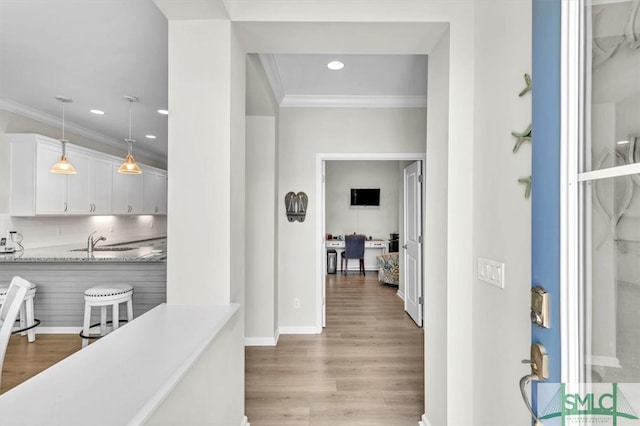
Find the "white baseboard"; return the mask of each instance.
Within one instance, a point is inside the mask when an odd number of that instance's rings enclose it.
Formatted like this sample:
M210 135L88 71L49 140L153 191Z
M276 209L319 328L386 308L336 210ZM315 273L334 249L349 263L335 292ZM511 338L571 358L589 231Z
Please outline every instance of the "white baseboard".
M421 420L418 424L420 426L431 426L431 424L428 419L426 415L427 414L423 414Z
M36 334L79 334L83 327L45 327L39 326L34 329Z
M244 416L241 422L240 426L250 426L250 423L248 421L248 417L246 416Z
M273 337L245 337L245 346L276 346L280 335L278 329Z
M317 327L310 326L312 327L279 327L279 335L288 334L319 334L322 332L322 328L318 329Z
M404 293L399 290L397 292L397 296L402 300L404 301L405 299Z

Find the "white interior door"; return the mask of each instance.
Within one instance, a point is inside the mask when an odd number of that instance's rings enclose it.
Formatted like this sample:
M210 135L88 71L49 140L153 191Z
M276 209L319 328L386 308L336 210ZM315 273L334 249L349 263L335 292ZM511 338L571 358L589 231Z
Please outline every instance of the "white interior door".
M405 214L404 229L404 268L405 290L405 310L418 325L422 327L422 186L421 161L416 161L404 169L404 210Z

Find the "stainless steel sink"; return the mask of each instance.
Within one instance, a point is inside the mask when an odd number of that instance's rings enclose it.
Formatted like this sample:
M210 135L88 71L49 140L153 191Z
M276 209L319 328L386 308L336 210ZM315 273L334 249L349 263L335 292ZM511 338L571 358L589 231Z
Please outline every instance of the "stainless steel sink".
M134 247L118 247L100 246L102 247L97 247L93 248L94 253L95 252L99 251L103 252L116 251L125 251L137 249ZM78 252L86 252L88 248L79 248L81 249L75 249L69 251Z

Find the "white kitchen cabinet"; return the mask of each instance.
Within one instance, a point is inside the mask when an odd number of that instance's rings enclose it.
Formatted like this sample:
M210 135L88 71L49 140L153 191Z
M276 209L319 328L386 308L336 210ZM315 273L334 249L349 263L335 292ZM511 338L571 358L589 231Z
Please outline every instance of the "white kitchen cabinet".
M167 198L167 176L166 172L161 170L145 167L143 170L143 213L161 215L166 214Z
M117 169L122 162L122 158L109 155L85 148L67 144L67 153L69 160L77 170L76 175L62 175L50 173L50 168L60 157L62 148L60 141L37 134L9 134L10 148L10 201L9 214L13 216L64 215L143 214L144 199L143 175L126 175L117 173ZM154 173L153 200L148 200L153 209L152 214L166 214L166 172L160 169L150 168Z
M35 197L34 201L35 214L42 215L65 214L68 209L66 183L67 185L67 175L54 174L50 172L51 166L58 161L61 155L61 142L55 143L44 141L38 141L36 145L35 186ZM33 192L34 188L24 188L28 191ZM29 162L33 164L33 160Z
M143 178L144 174L124 174L116 172L123 160L112 161L112 214L143 214Z
M76 169L77 174L67 176L67 214L88 215L111 214L112 180L112 162L109 158L97 156L78 148L67 148L68 157Z

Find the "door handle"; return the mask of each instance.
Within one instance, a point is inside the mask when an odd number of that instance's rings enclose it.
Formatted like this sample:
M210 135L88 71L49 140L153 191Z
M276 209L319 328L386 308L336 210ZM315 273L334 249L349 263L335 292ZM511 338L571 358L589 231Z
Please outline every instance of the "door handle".
M549 376L548 358L545 347L540 343L536 343L531 346L530 359L523 360L522 363L531 365L531 372L521 378L519 383L520 387L521 395L526 406L531 415L534 420L534 426L543 426L543 423L539 419L534 412L529 399L526 393L526 385L533 380L547 380Z
M407 244L405 244L403 245L402 246L403 249L407 249Z

